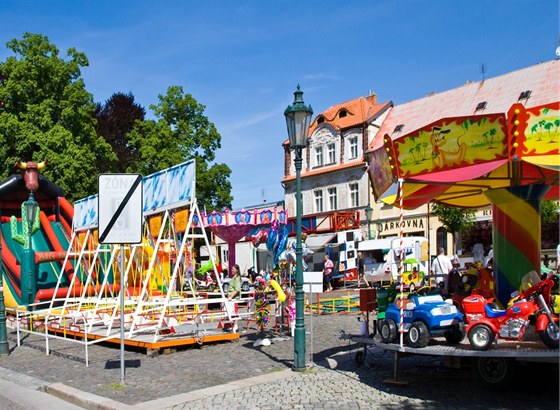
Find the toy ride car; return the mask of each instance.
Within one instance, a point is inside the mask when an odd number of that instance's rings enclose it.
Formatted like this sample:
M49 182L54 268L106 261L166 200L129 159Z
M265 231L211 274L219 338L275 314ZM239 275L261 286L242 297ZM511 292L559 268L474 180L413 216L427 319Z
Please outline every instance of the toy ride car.
M401 306L403 307L403 329L406 334L406 342L410 347L421 348L427 346L432 335L443 333L448 343L457 344L461 342L465 335L463 316L450 299L444 300L441 295L429 295L425 296L409 295L408 299L400 299L389 305L385 314L385 318L380 324L380 332L383 343L392 343L396 341L400 322Z

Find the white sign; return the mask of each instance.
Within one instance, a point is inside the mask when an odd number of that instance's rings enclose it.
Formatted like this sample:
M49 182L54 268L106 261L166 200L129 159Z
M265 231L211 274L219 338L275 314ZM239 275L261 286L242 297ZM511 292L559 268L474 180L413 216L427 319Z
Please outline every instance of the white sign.
M162 210L183 207L195 198L195 160L189 160L189 161L155 173L145 177L143 183L144 187L143 192L144 198L143 211L145 215L162 212Z
M99 227L99 242L109 244L125 244L140 243L142 240L142 233L143 217L142 206L143 202L142 195L142 175L138 174L101 174L98 179L99 185L98 207Z
M93 229L98 227L98 194L79 200L74 203L74 208L73 227L74 231L80 231L86 229Z
M304 292L309 293L323 293L323 272L303 272L303 288Z

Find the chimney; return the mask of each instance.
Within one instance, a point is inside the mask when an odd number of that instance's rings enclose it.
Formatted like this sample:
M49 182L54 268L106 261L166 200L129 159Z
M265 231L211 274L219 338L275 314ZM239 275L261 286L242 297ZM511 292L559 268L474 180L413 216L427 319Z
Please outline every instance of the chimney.
M377 104L377 99L378 95L370 89L369 91L368 89L368 95L366 98L367 100L373 104Z

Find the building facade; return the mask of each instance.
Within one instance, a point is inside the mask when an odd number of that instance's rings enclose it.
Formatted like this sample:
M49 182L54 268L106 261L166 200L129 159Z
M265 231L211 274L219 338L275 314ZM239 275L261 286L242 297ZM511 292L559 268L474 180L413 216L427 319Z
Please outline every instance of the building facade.
M367 168L365 160L365 152L371 140L370 136L380 127L392 104L391 102L378 103L376 94L374 94L333 106L321 114L317 115L310 126L308 147L303 150L303 160L301 176L301 187L303 208L302 221L302 231L307 234L311 242L321 234L350 230L362 229L365 218L364 210L369 203L369 194ZM293 218L296 213L296 200L295 168L293 161L293 153L289 148L289 144L286 140L283 145L285 152L285 166L283 184L285 188L285 202L289 215Z
M376 93L332 106L316 116L310 126L308 146L302 152L301 192L303 209L302 228L308 246L315 251L334 249L341 232L354 233L359 230L363 239L385 238L399 235L428 237L429 243L429 255L435 256L438 248L444 248L448 254L455 253L461 265L473 260L475 246L487 255L492 245L492 206L477 207L475 224L472 229L462 233L459 242L455 247L452 234L446 231L438 219L431 214L432 203L424 203L415 208L403 211L403 224L400 223L401 209L380 195L378 175L373 175L376 160L375 155L386 139L409 135L417 130L429 128L431 124L450 118L478 118L506 113L514 103L528 108L559 103L560 60L554 60L478 82L468 82L457 88L437 93L431 93L423 98L398 105L390 101L379 103ZM293 154L286 139L283 143L285 155L283 184L285 191L283 204L289 215L288 224L291 235L295 235L296 197L296 180ZM259 248L248 242L238 244L237 255L244 268L259 264ZM543 254L556 247L558 240L558 221L543 229ZM427 161L436 161L439 148L427 145L418 152ZM547 136L557 147L560 140L560 129L552 123ZM491 150L493 135L484 135L484 141ZM465 195L464 202L458 200L456 205L471 208ZM461 141L458 141L453 153L461 155ZM385 178L382 182L391 184L396 181ZM270 269L270 263L265 262L263 268ZM366 209L372 209L369 216ZM227 259L227 252L221 258Z

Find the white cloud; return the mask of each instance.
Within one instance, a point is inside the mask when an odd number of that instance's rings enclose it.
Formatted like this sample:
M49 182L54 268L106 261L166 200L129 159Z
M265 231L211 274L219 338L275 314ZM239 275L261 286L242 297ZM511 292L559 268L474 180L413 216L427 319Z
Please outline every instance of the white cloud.
M251 126L258 124L283 114L283 110L286 108L279 108L277 107L269 111L254 114L250 117L242 119L237 122L231 123L226 127L230 130L234 130Z
M304 76L305 81L306 80L312 81L331 80L338 80L339 77L335 75L323 73L318 73L316 74L311 74Z

